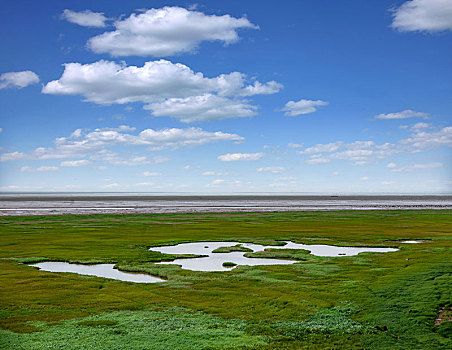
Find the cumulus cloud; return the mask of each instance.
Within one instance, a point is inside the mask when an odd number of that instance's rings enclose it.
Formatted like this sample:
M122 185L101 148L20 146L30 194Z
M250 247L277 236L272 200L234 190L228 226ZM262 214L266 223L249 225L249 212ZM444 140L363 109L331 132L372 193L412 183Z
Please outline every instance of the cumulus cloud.
M173 55L177 53L194 51L202 41L222 41L225 45L234 43L240 40L236 29L245 28L259 29L246 18L235 18L228 15L219 16L213 15L206 15L202 12L192 11L178 7L164 7L159 9L151 9L139 14L133 13L129 17L114 22L115 30L107 32L89 39L87 46L96 53L108 53L113 56L149 56L160 57Z
M97 13L90 10L80 11L74 11L67 9L65 9L62 14L61 17L69 22L77 24L81 26L92 27L105 27L105 22L108 18L105 17L103 13Z
M284 171L285 169L284 167L274 166L270 167L262 167L257 169L257 172L264 172L279 173Z
M220 120L235 117L250 117L256 115L257 107L249 104L242 100L231 99L211 94L196 96L185 98L170 98L158 103L152 103L145 106L144 109L152 110L152 115L157 117L166 116L176 118L185 123L190 123L198 121L209 121Z
M275 81L271 81L264 84L261 83L257 81L252 85L248 85L241 91L240 95L245 96L261 95L261 94L265 95L278 93L283 87L283 85Z
M452 2L449 0L414 0L410 1L407 1L398 8L394 10L392 26L393 28L403 32L410 31L417 31L438 32L446 30L452 30Z
M405 119L409 118L420 117L425 119L429 119L429 114L420 112L418 112L411 110L405 110L403 111L394 113L384 114L380 114L374 117L376 119L387 119L385 120L394 119Z
M102 60L91 64L69 63L64 65L65 69L60 79L49 82L43 87L42 92L46 94L67 95L83 95L86 101L107 105L112 104L123 104L137 102L145 103L145 109L150 110L154 116L167 116L177 118L184 122L190 122L208 120L218 120L234 117L248 117L256 114L257 108L242 98L260 93L265 94L278 92L282 85L275 82L262 83L256 82L252 85L248 85L245 74L238 72L223 74L213 78L208 78L199 72L195 72L185 65L164 60L146 62L142 67L132 66Z
M260 159L265 155L262 153L230 153L218 156L218 160L228 162L235 161L255 161Z
M288 101L282 110L283 111L287 112L283 115L290 116L295 116L312 113L316 111L318 106L324 106L330 103L320 100L310 100L302 99L296 102L294 101Z
M91 162L88 160L75 160L71 161L64 161L60 163L60 166L65 167L73 167L86 166L90 164Z
M101 161L116 165L134 165L156 163L167 161L167 157L158 156L134 155L124 158L110 149L116 146L141 146L154 151L166 149L174 149L221 141L231 141L244 140L240 135L220 132L210 132L197 128L191 128L181 129L175 128L158 130L146 129L136 134L120 130L133 130L134 128L123 126L118 128L95 129L94 131L82 132L77 138L69 137L61 137L54 140L55 146L47 148L40 147L28 154L17 152L7 153L0 155L0 161L9 161L26 158L31 159L56 159L89 157L91 161ZM84 165L86 160L62 162L62 166Z
M18 88L20 89L25 87L39 82L39 78L37 74L31 71L27 70L28 71L13 72L3 73L0 77L0 89L11 88Z

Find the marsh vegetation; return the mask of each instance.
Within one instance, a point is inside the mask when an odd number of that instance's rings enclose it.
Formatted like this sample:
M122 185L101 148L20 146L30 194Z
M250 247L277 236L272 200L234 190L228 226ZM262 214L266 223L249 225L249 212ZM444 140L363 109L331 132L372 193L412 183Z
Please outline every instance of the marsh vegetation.
M452 347L448 312L450 308L452 211L416 211L310 212L272 213L187 214L6 217L0 219L1 232L0 349L45 349L49 348L98 349L188 348L205 349L219 348L292 349L348 349L357 348L380 349L447 349ZM278 244L283 240L303 244L396 248L400 250L392 253L363 253L353 256L329 257L315 256L304 250L292 249L268 249L262 253L250 252L242 253L298 261L291 265L238 266L225 272L202 272L185 270L176 265L155 263L181 257L150 250L150 247L202 241L234 241L267 245ZM68 273L45 272L27 265L43 261L114 264L121 271L145 273L165 279L166 283L142 284ZM405 244L398 240L425 240L417 244Z

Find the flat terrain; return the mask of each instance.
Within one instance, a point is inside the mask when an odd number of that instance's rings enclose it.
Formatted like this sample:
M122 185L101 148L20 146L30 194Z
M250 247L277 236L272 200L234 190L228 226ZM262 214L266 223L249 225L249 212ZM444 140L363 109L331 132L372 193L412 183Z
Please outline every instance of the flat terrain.
M388 210L380 211L280 212L250 213L115 215L0 217L0 310L0 349L235 349L239 348L270 349L452 349L450 318L452 274L452 210ZM316 257L303 250L267 250L257 256L300 260L297 264L252 267L240 266L228 272L189 272L173 265L156 265L152 263L175 257L147 250L151 246L184 242L213 240L277 244L277 240L291 240L298 243L401 248L395 253L365 253L349 257ZM43 272L24 264L46 260L91 263L116 263L120 270L146 272L168 280L158 284L138 284L75 274ZM399 240L427 239L420 244L404 244Z

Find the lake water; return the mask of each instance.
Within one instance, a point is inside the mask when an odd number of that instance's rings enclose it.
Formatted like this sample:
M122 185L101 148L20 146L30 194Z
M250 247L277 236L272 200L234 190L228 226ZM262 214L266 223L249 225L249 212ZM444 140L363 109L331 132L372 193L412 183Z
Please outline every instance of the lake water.
M64 262L42 262L34 264L29 265L39 268L40 270L52 272L68 272L77 274L94 276L131 282L140 283L150 283L165 282L165 280L145 274L137 273L127 273L114 269L114 264L95 264L91 265L75 264Z
M345 247L326 245L311 245L299 244L287 241L285 246L265 246L256 244L233 242L201 242L187 243L170 246L151 247L150 250L168 254L187 254L206 255L203 257L178 259L168 262L161 262L157 264L172 264L179 265L184 269L195 271L226 271L235 267L224 267L223 263L228 262L232 262L238 265L254 266L259 265L280 265L297 263L293 260L254 258L249 258L244 256L245 252L217 253L212 252L219 247L231 247L239 244L243 247L251 249L254 252L263 251L267 248L278 249L301 249L308 250L313 255L327 257L353 256L363 252L377 252L381 253L397 251L399 249L391 248L353 247Z

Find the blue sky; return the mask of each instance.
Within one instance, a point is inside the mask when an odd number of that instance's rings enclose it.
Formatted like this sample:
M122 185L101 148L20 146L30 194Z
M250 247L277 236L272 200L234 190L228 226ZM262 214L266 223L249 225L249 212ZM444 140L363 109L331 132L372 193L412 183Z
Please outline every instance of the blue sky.
M373 1L343 0L190 2L162 1L17 1L0 2L0 61L0 191L98 191L223 193L248 192L270 192L344 194L367 193L450 194L452 189L452 117L452 0Z

